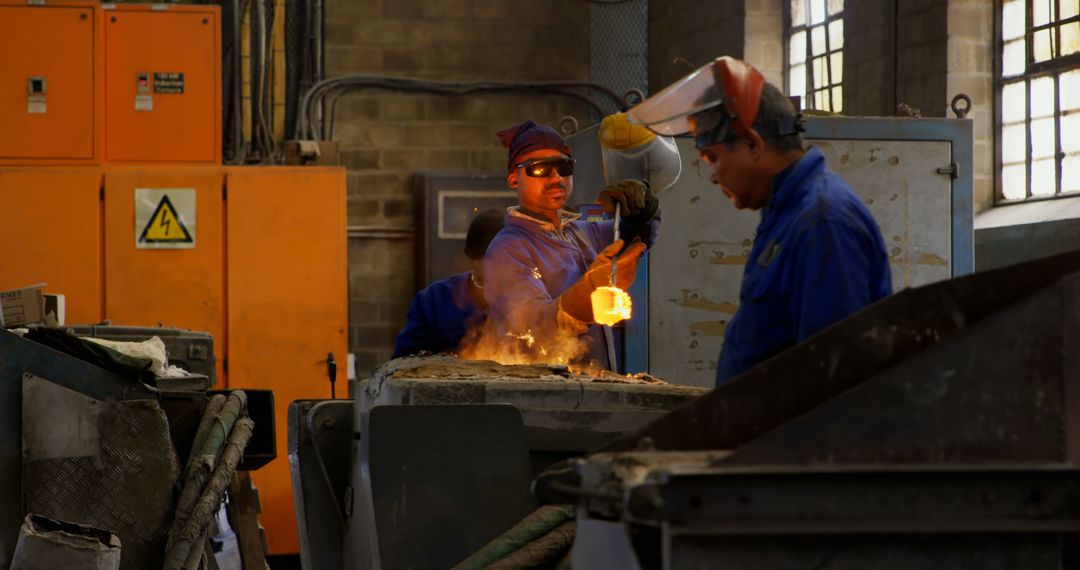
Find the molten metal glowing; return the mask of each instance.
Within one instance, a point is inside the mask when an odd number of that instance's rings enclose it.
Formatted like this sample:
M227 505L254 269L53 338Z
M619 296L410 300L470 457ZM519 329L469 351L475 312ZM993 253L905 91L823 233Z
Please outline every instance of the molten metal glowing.
M631 317L632 305L630 296L624 291L615 287L603 286L594 290L591 297L594 318L597 323L610 326L618 323Z

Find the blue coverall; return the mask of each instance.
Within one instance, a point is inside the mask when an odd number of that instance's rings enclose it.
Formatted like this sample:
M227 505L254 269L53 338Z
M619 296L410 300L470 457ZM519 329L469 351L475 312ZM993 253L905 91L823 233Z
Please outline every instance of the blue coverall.
M438 353L456 349L469 328L482 324L486 316L476 305L469 293L470 274L466 272L433 283L416 295L408 312L407 323L396 339L393 358L415 354L421 351Z
M727 325L717 369L716 381L719 385L891 293L891 275L888 257L879 227L867 208L840 176L826 169L824 155L816 148L811 148L801 159L775 178L768 206L763 211L746 267L740 293L740 307Z
M531 334L537 343L529 349L542 361L546 355L538 353L539 348L558 350L569 336L584 340L588 348L581 358L594 360L604 367L608 365L606 340L599 325L582 325L580 334L572 334L560 327L558 297L582 277L601 249L613 242L613 221L595 222L578 221L578 215L566 211L561 228L551 222L537 219L512 207L508 213L504 227L489 245L484 259L485 297L489 305L489 318L496 337L510 343L526 334ZM650 246L657 236L660 220L658 215L650 221L635 225L624 219L620 225L620 237L629 243L637 236Z

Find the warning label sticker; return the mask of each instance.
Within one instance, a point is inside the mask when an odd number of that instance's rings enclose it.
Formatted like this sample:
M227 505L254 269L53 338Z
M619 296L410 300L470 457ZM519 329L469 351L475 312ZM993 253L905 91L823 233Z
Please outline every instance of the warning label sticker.
M135 243L137 249L190 249L195 247L195 189L152 189L136 188L135 193Z

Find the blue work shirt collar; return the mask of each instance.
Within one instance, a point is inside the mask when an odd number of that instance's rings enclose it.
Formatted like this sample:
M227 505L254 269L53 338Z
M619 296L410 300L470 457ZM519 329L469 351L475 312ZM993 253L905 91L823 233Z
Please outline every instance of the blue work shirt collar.
M768 218L773 212L782 211L795 199L802 186L801 181L823 171L825 160L821 151L816 147L811 147L799 160L790 165L774 177L769 203L762 211L762 219Z
M524 209L519 206L514 206L507 209L509 217L526 220L533 222L539 226L541 230L549 232L561 230L570 223L579 219L582 215L568 210L562 210L560 213L560 224L557 226L549 220L540 218Z

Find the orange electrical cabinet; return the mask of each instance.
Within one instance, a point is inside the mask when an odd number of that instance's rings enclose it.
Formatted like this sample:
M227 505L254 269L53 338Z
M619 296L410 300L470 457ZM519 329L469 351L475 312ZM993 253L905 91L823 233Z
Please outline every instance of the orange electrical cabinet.
M100 175L95 168L54 168L50 169L0 169L0 243L5 244L0 259L0 289L5 290L47 281L46 292L64 294L66 303L66 322L73 324L93 324L102 320L101 224Z
M217 169L146 167L140 170L106 171L104 178L104 316L116 325L177 327L209 332L214 338L218 388L227 385L224 365L228 340L225 329L223 205L223 174Z
M331 353L337 364L338 394L346 394L348 335L345 175L343 168L233 167L227 169L227 280L230 389L257 388L274 390L277 443L277 460L252 473L262 502L261 524L266 528L269 550L273 555L299 552L287 450L287 409L293 400L331 397L327 361Z
M26 1L0 0L0 164L17 165L47 165L96 164L100 159L102 85L99 11L94 3L77 1L29 7Z
M221 160L220 8L216 6L180 6L173 4L131 5L108 5L103 11L105 34L105 160L111 163L196 163L219 164Z

